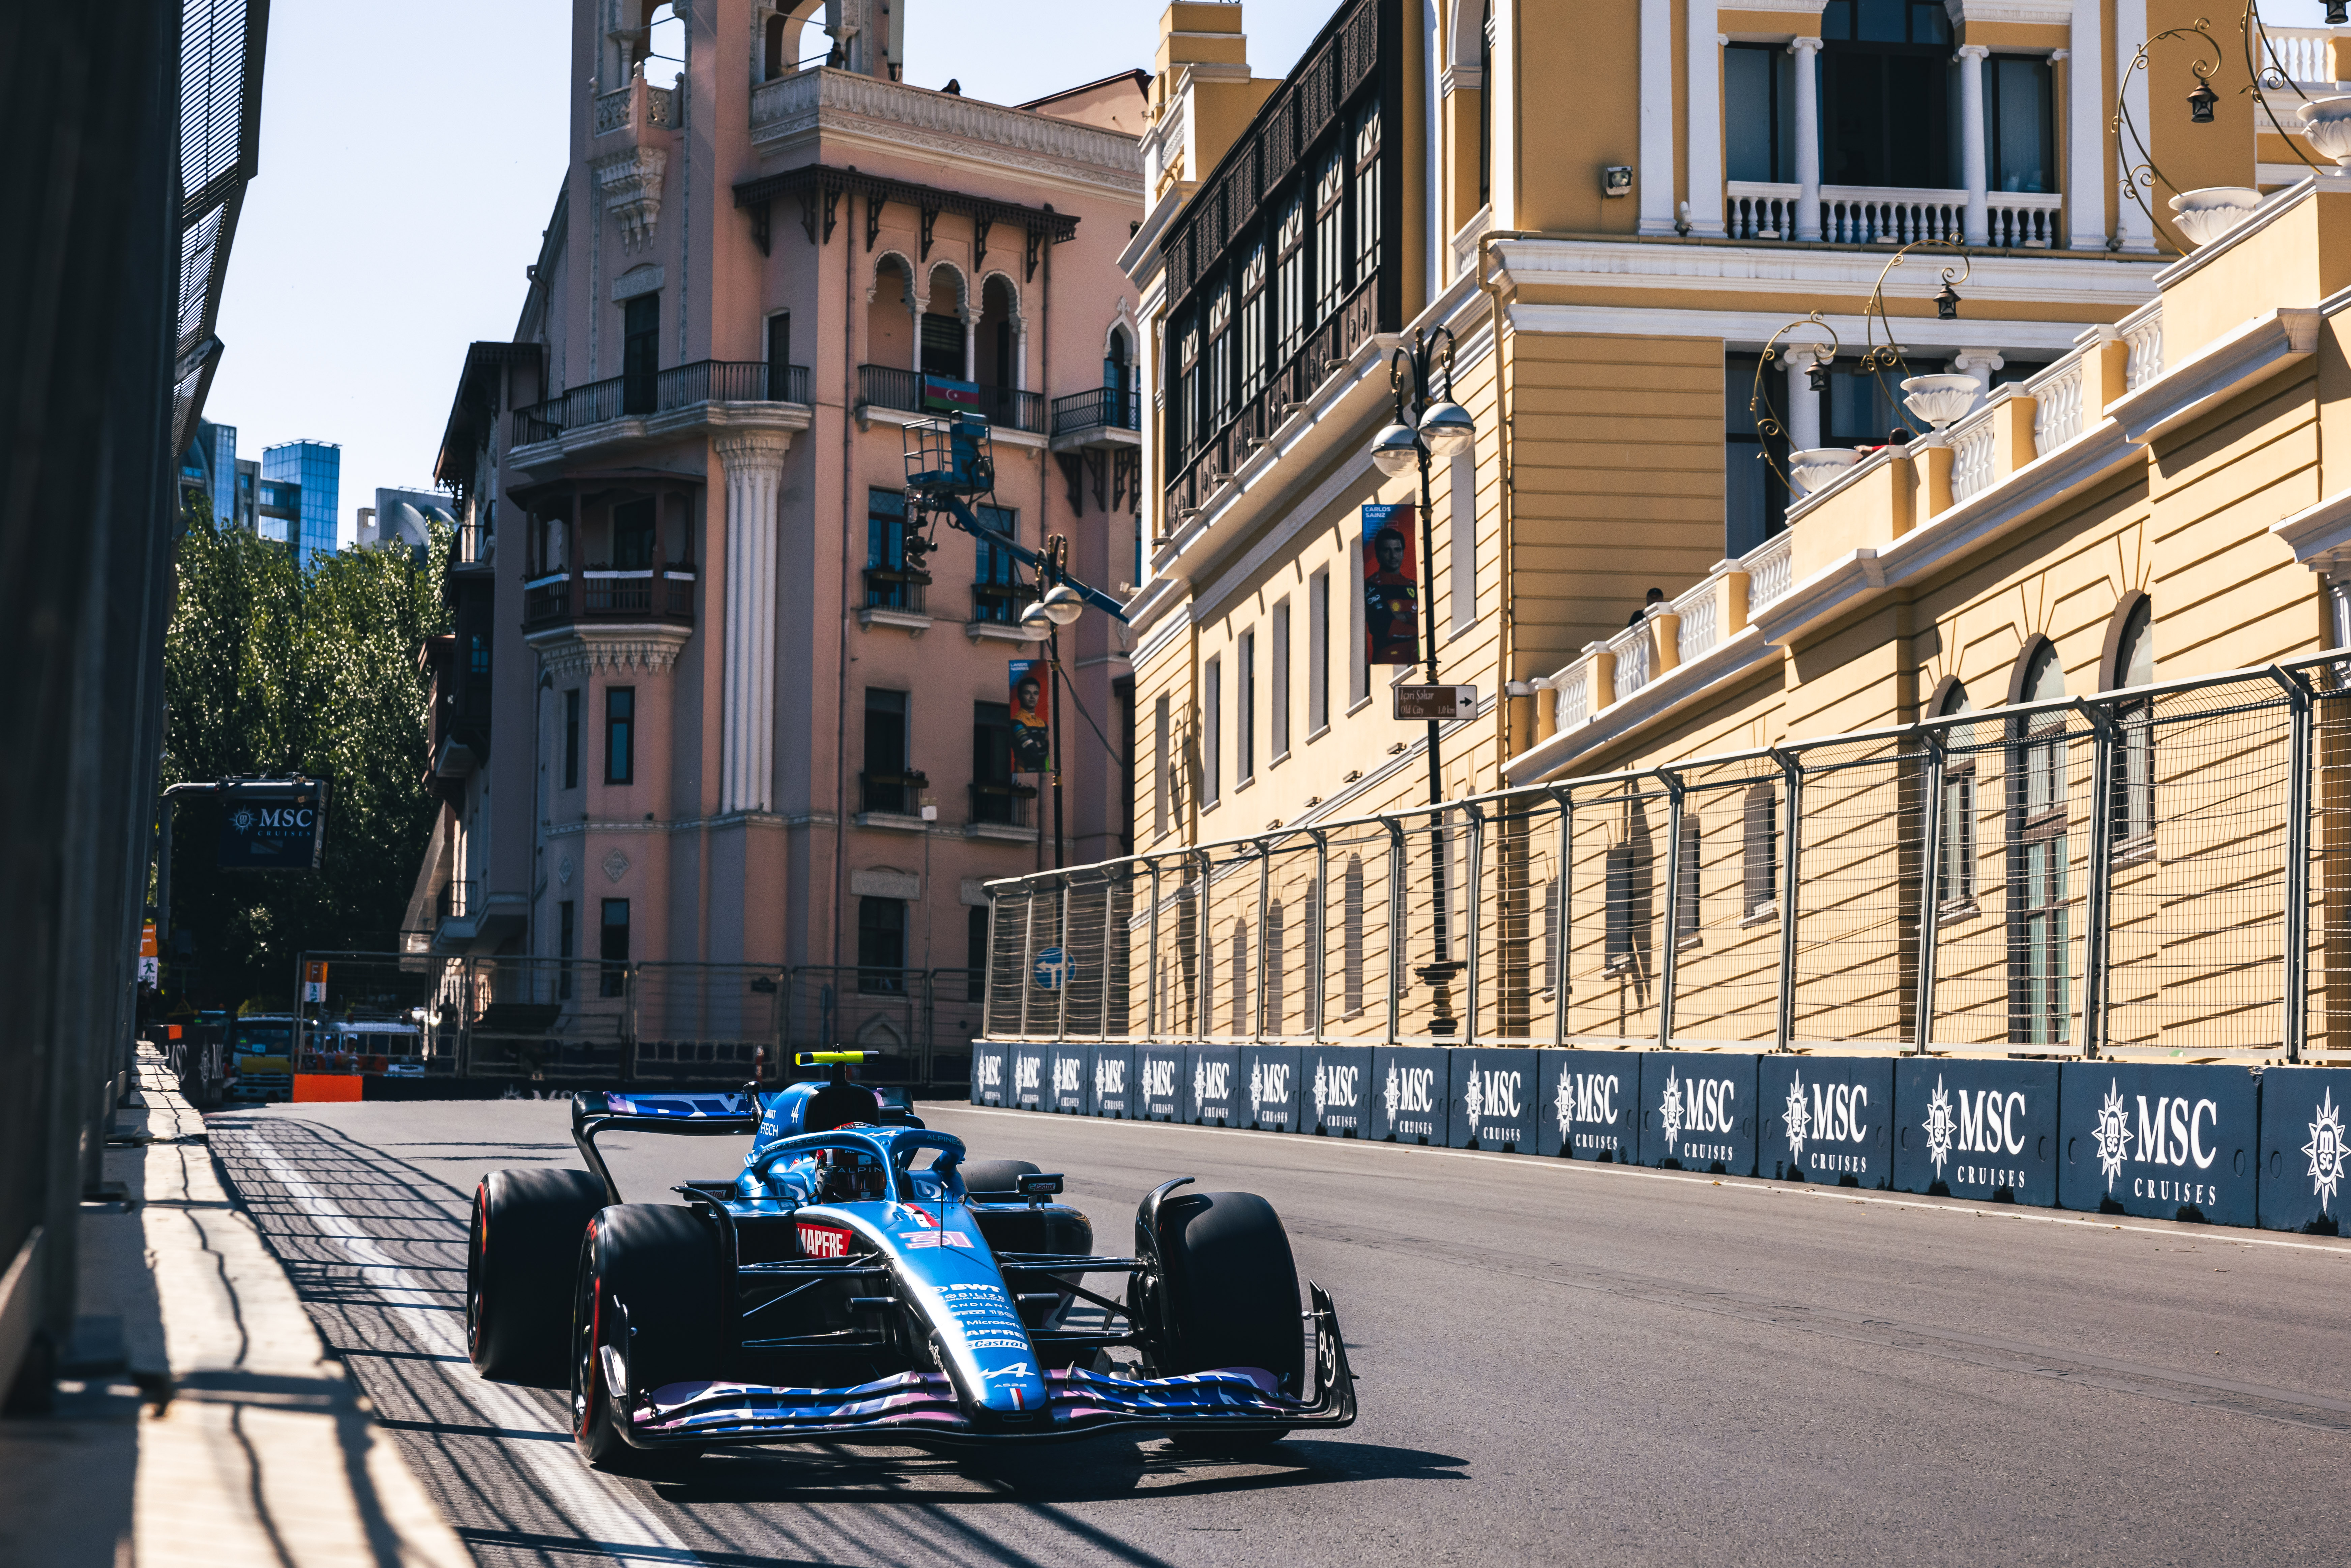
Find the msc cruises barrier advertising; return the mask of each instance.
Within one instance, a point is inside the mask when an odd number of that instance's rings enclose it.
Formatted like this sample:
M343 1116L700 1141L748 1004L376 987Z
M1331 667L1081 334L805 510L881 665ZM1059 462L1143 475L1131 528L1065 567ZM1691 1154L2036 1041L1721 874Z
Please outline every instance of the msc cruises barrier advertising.
M1455 1050L1450 1100L1454 1146L1533 1155L1538 1146L1538 1052L1531 1049L1480 1049Z
M1641 1119L1637 1160L1645 1165L1719 1174L1752 1175L1756 1170L1758 1054L1655 1051L1642 1053Z
M2060 1082L2061 1138L2060 1204L2067 1208L2248 1226L2255 1224L2258 1073L2249 1069L2200 1065L2172 1066L2094 1061L2064 1063Z
M1287 1046L1253 1046L1240 1050L1238 1070L1246 1091L1247 1103L1237 1124L1258 1130L1289 1132L1298 1131L1300 1049Z
M1896 1066L1896 1102L1898 1116L1894 1159L1894 1186L1900 1191L2053 1207L2057 1203L2058 1064L2050 1062L1904 1058Z
M1540 1052L1538 1092L1541 1131L1537 1153L1546 1155L1624 1164L1633 1161L1636 1145L1639 1056L1614 1051L1545 1051Z
M2261 1124L2258 1192L2259 1221L2262 1228L2324 1235L2340 1235L2343 1206L2351 1194L2351 1069L2270 1067L2261 1076Z
M1373 1053L1373 1138L1379 1141L1441 1146L1449 1145L1451 1051L1431 1047L1374 1047Z
M1763 1125L1758 1175L1876 1189L1891 1186L1894 1105L1893 1060L1882 1057L1771 1056L1761 1059L1756 1098Z
M1372 1095L1373 1051L1369 1047L1315 1047L1301 1049L1300 1122L1304 1130L1325 1136L1362 1139L1369 1135Z

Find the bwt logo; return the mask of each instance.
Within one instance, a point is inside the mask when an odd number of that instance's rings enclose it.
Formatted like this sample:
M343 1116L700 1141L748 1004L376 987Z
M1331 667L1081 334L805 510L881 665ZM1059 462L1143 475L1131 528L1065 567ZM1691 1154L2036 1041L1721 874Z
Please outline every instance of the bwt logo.
M1124 1093L1124 1061L1113 1057L1105 1057L1095 1063L1094 1085L1097 1095L1116 1095Z
M1171 1100L1175 1097L1177 1063L1174 1058L1146 1059L1142 1069L1142 1092L1146 1098L1157 1100Z
M1014 1061L1014 1086L1016 1094L1034 1091L1040 1083L1042 1061L1041 1056L1019 1056Z
M1001 1057L985 1055L979 1058L979 1082L983 1088L997 1088L1001 1086L1004 1062Z
M1055 1093L1077 1094L1082 1092L1082 1077L1083 1062L1081 1058L1056 1058L1053 1076Z
M1561 1130L1565 1134L1575 1123L1613 1124L1616 1119L1615 1098L1622 1089L1619 1077L1613 1073L1562 1073L1554 1103Z

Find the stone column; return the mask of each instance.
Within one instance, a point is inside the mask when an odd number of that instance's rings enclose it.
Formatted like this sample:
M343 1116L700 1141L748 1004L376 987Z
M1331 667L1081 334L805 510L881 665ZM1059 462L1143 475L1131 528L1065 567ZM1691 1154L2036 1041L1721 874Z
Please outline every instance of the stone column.
M1987 349L1963 349L1949 361L1952 372L1972 375L1980 385L1979 402L1991 393L1992 373L2004 367L2004 359L1997 350Z
M1704 237L1722 237L1725 234L1724 157L1720 82L1722 49L1727 40L1718 30L1716 0L1687 0L1687 34L1686 99L1688 221L1691 234Z
M1671 235L1675 231L1674 78L1671 0L1641 0L1639 33L1639 163L1635 174L1639 233L1645 235ZM1497 115L1493 122L1498 127L1512 123ZM1508 70L1497 70L1496 77L1508 80ZM1498 143L1510 139L1496 137Z
M1782 349L1786 377L1785 405L1787 409L1786 430L1792 452L1817 448L1821 444L1821 394L1812 392L1807 376L1821 356L1812 347L1801 345L1792 350Z
M778 501L781 467L790 437L782 432L738 431L717 435L713 443L725 471L726 551L722 786L720 810L726 812L770 810L772 803Z
M2069 243L2072 248L2093 251L2105 249L2108 234L2105 128L2110 108L2104 76L2103 0L2073 0L2069 44L2066 53L2066 131L2064 185Z
M2136 201L2119 188L2130 181L2139 155L2129 137L2123 137L2107 183L2117 204L2116 228L2123 253L2151 254L2158 248L2154 218L2142 205L2164 199L2153 187L2142 187ZM2130 63L2121 57L2126 49L2135 52L2139 43L2149 36L2147 0L2115 0L2114 17L2117 48L2115 69L2118 74L2127 70ZM2129 72L2121 94L2141 137L2152 141L2155 136L2150 119L2147 71ZM2078 47L2082 40L2082 30L2076 29L2072 41Z
M1960 68L1962 183L1967 193L1962 237L1968 246L1984 246L1989 237L1985 136L1983 62L1990 50L1980 45L1964 45L1957 52Z
M1795 57L1795 100L1794 104L1795 173L1799 187L1795 222L1795 239L1804 242L1818 242L1822 237L1820 183L1820 144L1816 57L1823 45L1821 38L1799 37L1790 46Z

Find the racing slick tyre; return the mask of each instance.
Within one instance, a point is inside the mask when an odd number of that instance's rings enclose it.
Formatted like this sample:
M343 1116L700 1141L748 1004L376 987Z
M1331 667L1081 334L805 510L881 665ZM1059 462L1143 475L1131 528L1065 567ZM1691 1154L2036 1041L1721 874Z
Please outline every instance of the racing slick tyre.
M1019 1160L982 1160L967 1162L960 1168L968 1196L984 1200L999 1197L1008 1199L1017 1197L1019 1176L1040 1174L1040 1167L1029 1162Z
M1149 1301L1136 1302L1139 1321L1157 1323L1160 1342L1155 1361L1162 1375L1180 1375L1228 1367L1255 1367L1272 1373L1284 1393L1295 1398L1301 1393L1304 1353L1297 1273L1286 1235L1274 1207L1255 1194L1173 1193L1159 1206L1155 1248L1140 1237L1138 1250L1147 1257L1155 1249L1162 1272L1142 1288ZM1177 1446L1197 1451L1235 1452L1266 1446L1287 1434L1277 1429L1256 1434L1177 1437Z
M561 1387L568 1376L570 1279L587 1223L608 1201L603 1185L586 1171L560 1169L494 1170L480 1180L474 1203L467 1257L466 1327L470 1360L481 1376L498 1381Z
M655 1469L665 1459L692 1458L690 1448L649 1452L629 1448L616 1427L601 1349L609 1344L622 1351L631 1387L639 1394L687 1379L723 1376L720 1257L712 1224L694 1209L667 1205L633 1204L607 1207L595 1217L581 1245L572 1312L571 1391L575 1444L583 1458L598 1468L622 1470Z

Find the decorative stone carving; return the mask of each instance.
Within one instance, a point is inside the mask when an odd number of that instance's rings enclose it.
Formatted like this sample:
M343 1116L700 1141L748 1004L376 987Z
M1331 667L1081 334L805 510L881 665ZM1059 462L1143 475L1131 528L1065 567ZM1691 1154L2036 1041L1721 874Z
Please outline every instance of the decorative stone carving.
M920 873L883 867L852 870L851 876L851 893L855 896L915 901L921 898L921 878Z
M569 855L567 853L559 857L557 868L557 875L559 884L569 887L574 873L574 864Z
M659 210L667 155L665 149L639 147L607 155L591 164L603 206L621 222L624 248L631 253L652 242Z
M615 848L602 860L601 866L609 880L615 883L619 883L631 868L632 861L620 850Z
M841 70L807 70L756 88L751 112L753 146L759 149L814 131L821 121L826 130L861 130L897 144L1016 167L1068 173L1095 172L1095 183L1127 192L1140 191L1143 166L1138 137L1029 111L1009 109Z
M632 268L616 277L613 284L611 296L614 302L657 291L663 287L664 280L664 268L647 262Z
M559 679L580 678L598 674L664 674L674 668L681 647L692 633L689 628L664 625L603 627L576 623L528 639L539 653L542 669Z

